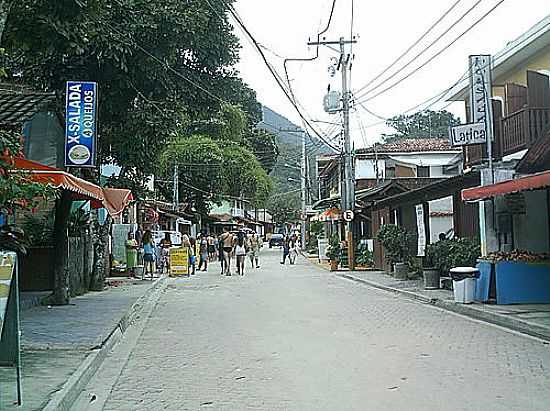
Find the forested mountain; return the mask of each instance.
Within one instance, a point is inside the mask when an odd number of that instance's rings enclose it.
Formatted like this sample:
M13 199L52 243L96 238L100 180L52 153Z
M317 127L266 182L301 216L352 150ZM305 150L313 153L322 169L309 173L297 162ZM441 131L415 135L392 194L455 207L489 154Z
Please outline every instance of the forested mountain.
M269 207L273 212L277 208L284 208L288 211L279 218L293 220L297 218L292 210L300 211L300 182L301 176L300 169L302 153L302 133L290 130L300 130L301 127L267 107L262 106L263 119L256 127L272 132L277 136L277 143L279 151L279 155L274 168L270 175L274 184ZM306 150L309 164L312 201L317 200L318 184L316 170L316 156L323 153L330 153L330 149L314 137L306 137Z

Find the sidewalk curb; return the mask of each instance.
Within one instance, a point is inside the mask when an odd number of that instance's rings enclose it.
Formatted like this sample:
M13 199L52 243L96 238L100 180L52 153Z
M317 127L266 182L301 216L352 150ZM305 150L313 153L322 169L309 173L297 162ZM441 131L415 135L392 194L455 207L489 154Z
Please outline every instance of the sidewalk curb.
M151 287L140 297L132 305L100 346L93 348L91 352L58 391L54 393L42 411L69 411L81 392L97 371L109 353L122 337L135 318L139 313L146 302L156 290L163 288L167 284L168 276L163 276L155 281Z
M510 318L494 313L485 311L481 309L465 304L458 304L451 301L447 301L436 298L431 298L421 294L388 286L371 281L356 277L350 274L336 274L337 277L343 278L368 285L385 291L403 295L408 298L424 303L432 305L441 309L481 321L502 327L510 330L535 337L550 342L550 328L544 327L527 321L523 321Z

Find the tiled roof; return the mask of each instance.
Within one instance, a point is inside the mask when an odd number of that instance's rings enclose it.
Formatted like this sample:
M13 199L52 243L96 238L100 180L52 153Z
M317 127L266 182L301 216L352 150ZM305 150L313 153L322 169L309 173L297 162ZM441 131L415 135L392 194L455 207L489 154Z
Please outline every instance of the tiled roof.
M422 152L445 151L460 151L460 149L451 147L447 139L439 138L427 138L423 139L418 138L414 139L405 139L390 143L376 145L376 151L379 153L401 153ZM375 146L370 146L372 147L362 148L357 150L358 155L359 154L375 153Z
M29 120L38 112L42 110L44 106L55 103L56 98L54 93L19 92L11 90L4 90L0 89L0 124L5 125L16 125L21 124Z

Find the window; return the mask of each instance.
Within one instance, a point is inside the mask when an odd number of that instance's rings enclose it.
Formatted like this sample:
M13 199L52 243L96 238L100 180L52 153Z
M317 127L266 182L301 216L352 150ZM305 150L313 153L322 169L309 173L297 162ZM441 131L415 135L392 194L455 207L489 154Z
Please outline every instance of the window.
M417 166L417 177L430 177L430 167L426 166Z
M395 178L396 176L396 172L395 167L386 166L386 178Z

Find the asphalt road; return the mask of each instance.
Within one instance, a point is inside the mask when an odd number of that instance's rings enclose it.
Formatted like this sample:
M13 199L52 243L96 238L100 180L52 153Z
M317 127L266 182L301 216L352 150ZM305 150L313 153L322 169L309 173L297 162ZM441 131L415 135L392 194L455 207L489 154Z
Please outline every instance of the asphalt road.
M218 264L212 265L208 273L199 273L193 278L172 280L149 317L144 319L144 328L140 335L126 338L117 350L127 350L127 356L108 358L101 372L112 375L113 385L106 394L105 410L416 410L550 410L550 345L535 339L514 333L340 278L301 259L293 266L279 264L280 251L264 249L260 269L248 269L244 277L220 277Z

